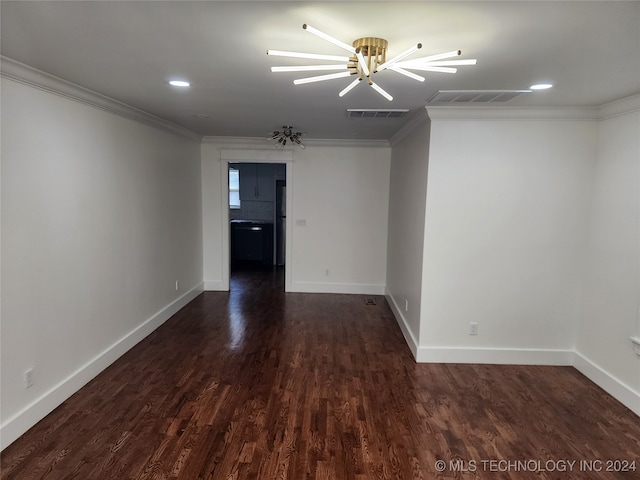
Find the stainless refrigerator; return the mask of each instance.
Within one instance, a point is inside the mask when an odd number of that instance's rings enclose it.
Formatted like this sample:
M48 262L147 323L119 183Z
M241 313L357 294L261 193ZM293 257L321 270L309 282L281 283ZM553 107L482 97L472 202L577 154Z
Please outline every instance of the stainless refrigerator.
M281 266L285 265L285 257L286 245L285 241L286 223L286 180L276 180L276 202L275 231L276 265Z

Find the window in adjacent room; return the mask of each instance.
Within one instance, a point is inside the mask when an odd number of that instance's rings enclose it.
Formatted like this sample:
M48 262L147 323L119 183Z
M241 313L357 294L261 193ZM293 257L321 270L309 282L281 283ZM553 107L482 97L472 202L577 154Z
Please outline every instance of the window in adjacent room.
M229 169L229 205L231 209L240 209L240 200L239 185L240 181L239 176L239 169L231 167Z

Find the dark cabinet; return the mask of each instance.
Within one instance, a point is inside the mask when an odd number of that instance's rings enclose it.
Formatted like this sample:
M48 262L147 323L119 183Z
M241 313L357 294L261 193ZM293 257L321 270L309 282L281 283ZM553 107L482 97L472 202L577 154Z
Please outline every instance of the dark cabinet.
M272 164L238 164L240 184L240 201L274 201L274 169Z
M230 223L231 229L231 257L232 261L251 261L262 262L265 266L273 264L273 223L265 222L256 222L239 220L235 220Z

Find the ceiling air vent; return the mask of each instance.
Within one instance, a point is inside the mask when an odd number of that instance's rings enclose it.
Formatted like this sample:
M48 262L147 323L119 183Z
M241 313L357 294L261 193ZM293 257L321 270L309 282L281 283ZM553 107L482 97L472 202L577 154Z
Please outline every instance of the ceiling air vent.
M524 93L530 93L532 90L441 90L428 99L427 103L490 103L500 103L509 101L519 96Z
M346 113L347 117L354 118L400 118L405 116L409 111L409 109L347 109Z

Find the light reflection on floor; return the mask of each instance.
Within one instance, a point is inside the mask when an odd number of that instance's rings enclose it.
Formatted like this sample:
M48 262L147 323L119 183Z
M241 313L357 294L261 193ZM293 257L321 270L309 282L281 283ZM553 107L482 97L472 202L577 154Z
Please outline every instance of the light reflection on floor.
M245 309L251 306L260 295L270 295L276 292L284 292L284 267L266 268L249 264L238 266L231 269L228 318L229 318L229 348L234 351L242 349L245 343L246 321Z

